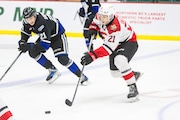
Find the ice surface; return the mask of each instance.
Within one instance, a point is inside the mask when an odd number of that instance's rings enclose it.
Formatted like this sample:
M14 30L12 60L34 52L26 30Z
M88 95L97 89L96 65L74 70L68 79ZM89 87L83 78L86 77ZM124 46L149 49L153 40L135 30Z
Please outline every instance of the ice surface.
M135 103L128 103L126 98L128 91L126 84L122 78L114 78L110 75L108 63L108 57L103 58L95 61L84 69L84 73L88 76L91 83L89 86L79 86L78 89L75 100L72 106L70 107L65 104L65 99L72 100L76 85L79 79L66 68L58 63L57 59L55 58L51 49L47 51L46 56L52 61L62 74L60 78L52 84L49 85L45 80L47 76L48 72L29 57L27 53L21 55L17 61L5 76L0 83L0 98L7 104L17 120L180 120L180 75L180 42L172 41L157 41L139 40L139 47L138 51L130 63L133 70L140 71L144 73L144 74L137 83L140 94L140 101ZM4 73L17 56L19 53L17 43L20 37L18 36L12 36L0 35L0 75L3 75ZM72 38L68 38L69 46L69 57L74 60L81 69L80 58L86 50L84 39ZM95 47L101 45L102 41L99 39L94 41ZM45 114L45 111L51 111L51 114ZM32 37L32 42L36 37Z

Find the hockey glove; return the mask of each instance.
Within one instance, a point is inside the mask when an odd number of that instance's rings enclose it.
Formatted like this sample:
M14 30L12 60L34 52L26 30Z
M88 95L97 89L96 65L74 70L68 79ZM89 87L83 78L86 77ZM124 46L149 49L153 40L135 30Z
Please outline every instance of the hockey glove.
M78 14L79 12L79 16L84 17L85 17L85 12L83 7L80 8Z
M19 49L18 47L19 51L22 51L24 53L28 51L33 48L34 44L35 43L26 43L22 44L19 44Z
M85 54L81 59L81 64L83 65L87 65L94 61L94 60L98 58L96 54L92 51L88 53L83 53Z
M97 35L97 31L93 29L89 29L91 30L88 30L88 40L89 38L90 40L93 35L95 37L93 38L92 39L95 39Z

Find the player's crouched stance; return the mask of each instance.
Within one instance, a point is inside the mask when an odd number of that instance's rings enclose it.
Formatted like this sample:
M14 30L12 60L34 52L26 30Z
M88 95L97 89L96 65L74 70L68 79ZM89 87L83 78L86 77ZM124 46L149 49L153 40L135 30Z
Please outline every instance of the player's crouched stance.
M78 77L80 77L81 83L82 85L86 85L88 80L88 79L83 73L81 77L81 71L74 61L69 58L68 53L68 45L64 27L62 25L58 19L56 18L51 17L53 16L44 15L38 12L36 12L30 7L28 7L23 10L23 26L21 30L21 39L18 44L19 44L19 50L23 52L24 53L29 50L29 55L39 63L40 65L49 70L49 74L46 80L50 85L52 83L61 75L57 68L53 65L51 61L47 59L43 53L44 53L51 47L53 51L55 56L62 65L66 67L74 74ZM32 32L38 35L39 35L39 37L35 43L29 42L30 43L27 42Z
M89 37L90 37L96 33L97 31L101 33L103 37L104 41L104 43L98 48L85 54L81 59L81 64L83 64L87 65L94 61L95 59L106 56L109 56L109 62L111 73L113 77L123 77L126 83L129 88L129 93L127 96L131 103L139 100L138 97L139 93L137 88L136 81L141 75L141 73L139 72L134 72L131 68L129 64L130 61L136 52L138 48L138 44L136 39L136 35L132 28L131 27L126 21L122 20L115 14L115 10L113 6L103 6L101 7L100 7L99 11L96 15L96 17L93 21L89 28Z

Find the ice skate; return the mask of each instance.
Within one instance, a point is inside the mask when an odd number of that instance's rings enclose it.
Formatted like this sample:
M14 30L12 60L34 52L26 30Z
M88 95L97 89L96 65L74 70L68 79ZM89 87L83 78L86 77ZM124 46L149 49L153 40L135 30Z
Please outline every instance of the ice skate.
M87 76L86 77L83 73L81 77L80 76L80 81L81 85L85 86L89 85L89 82Z
M143 75L143 73L134 71L134 74L136 81Z
M129 94L127 96L128 100L130 101L128 102L135 102L139 101L138 95L139 95L135 82L134 84L128 85L129 89Z
M61 76L60 72L53 66L52 67L47 70L49 70L49 74L47 78L46 77L46 81L50 84L54 82L55 80Z

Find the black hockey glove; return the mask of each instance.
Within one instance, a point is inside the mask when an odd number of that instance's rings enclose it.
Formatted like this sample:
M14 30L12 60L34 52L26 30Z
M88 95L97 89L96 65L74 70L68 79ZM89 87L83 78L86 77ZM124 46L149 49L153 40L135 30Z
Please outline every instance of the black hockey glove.
M93 60L91 57L88 53L84 53L86 54L81 58L81 63L82 65L86 65L90 64Z
M92 51L92 52L87 53L87 52L83 54L85 54L81 59L81 64L83 65L87 65L94 61L94 60L98 58L96 54ZM88 54L91 53L93 55Z
M89 29L91 30L88 30L88 40L89 38L90 40L93 35L95 37L93 38L92 39L95 39L97 35L97 31L93 29Z
M85 11L83 7L82 6L79 10L79 16L84 17L85 17Z
M35 43L22 43L24 44L20 43L19 45L19 49L18 47L19 51L22 51L24 53L28 51L33 48L34 44Z

